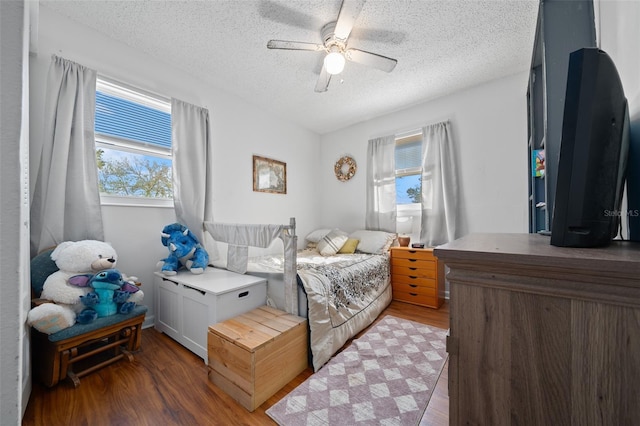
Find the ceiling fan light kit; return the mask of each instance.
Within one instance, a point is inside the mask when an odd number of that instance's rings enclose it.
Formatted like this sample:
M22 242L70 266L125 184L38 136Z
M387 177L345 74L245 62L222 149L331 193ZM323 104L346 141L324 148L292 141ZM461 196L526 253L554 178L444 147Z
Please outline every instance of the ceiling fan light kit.
M387 72L391 72L397 64L397 60L373 53L347 47L348 38L358 16L364 5L365 0L343 0L337 21L328 23L322 28L321 33L323 44L278 40L270 40L267 44L268 49L323 51L327 53L324 59L322 68L315 88L316 92L326 92L332 75L340 74L343 70L347 60L375 68Z
M325 56L324 61L324 66L329 74L334 75L339 74L343 71L345 64L345 58L341 52L337 48L331 51Z

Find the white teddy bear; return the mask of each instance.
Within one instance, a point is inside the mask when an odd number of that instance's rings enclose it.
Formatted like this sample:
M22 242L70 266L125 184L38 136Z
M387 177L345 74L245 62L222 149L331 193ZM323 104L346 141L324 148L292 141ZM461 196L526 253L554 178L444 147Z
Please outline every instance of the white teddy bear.
M94 290L90 287L77 287L68 283L69 278L77 275L88 274L93 274L104 269L115 268L117 257L116 251L110 244L95 240L85 240L74 242L67 241L58 245L51 254L51 258L60 270L47 277L40 298L49 300L55 303L45 303L35 307L28 313L27 323L39 331L46 334L52 334L74 325L76 321L76 315L86 307L81 301L80 297L84 296ZM128 300L137 304L142 301L144 296L141 290L130 295ZM128 281L135 280L135 277L124 278Z

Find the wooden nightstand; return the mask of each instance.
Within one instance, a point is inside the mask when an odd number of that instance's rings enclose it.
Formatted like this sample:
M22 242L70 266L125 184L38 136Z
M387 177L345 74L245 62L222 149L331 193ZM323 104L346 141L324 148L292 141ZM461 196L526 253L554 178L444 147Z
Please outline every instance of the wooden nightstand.
M421 249L405 247L391 247L391 277L393 292L393 299L396 300L437 309L442 305L444 298L443 264L438 262L437 258L433 255L433 248L427 248Z

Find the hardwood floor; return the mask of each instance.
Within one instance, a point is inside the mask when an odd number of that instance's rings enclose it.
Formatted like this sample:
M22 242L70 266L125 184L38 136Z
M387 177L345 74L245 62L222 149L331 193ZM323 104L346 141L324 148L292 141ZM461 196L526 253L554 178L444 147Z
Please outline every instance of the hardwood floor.
M80 386L76 389L66 380L51 390L35 383L23 420L23 426L93 425L275 425L265 411L309 377L312 373L311 367L306 370L254 411L250 413L208 380L207 367L203 360L163 334L149 327L142 332L142 350L137 354L134 363L122 361L82 378ZM378 319L388 314L445 329L449 329L449 306L447 301L439 311L393 301ZM420 425L448 425L447 367L445 366Z

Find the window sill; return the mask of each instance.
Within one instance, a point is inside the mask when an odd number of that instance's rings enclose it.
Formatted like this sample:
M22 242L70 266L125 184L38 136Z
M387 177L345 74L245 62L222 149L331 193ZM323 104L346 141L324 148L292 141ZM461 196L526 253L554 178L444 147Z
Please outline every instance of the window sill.
M173 208L174 208L174 203L172 199L163 199L139 197L131 197L115 196L101 195L100 197L102 206L113 206L136 207Z
M400 214L412 214L419 213L422 211L421 204L419 203L411 203L409 204L399 204L395 207L397 207L397 212Z

